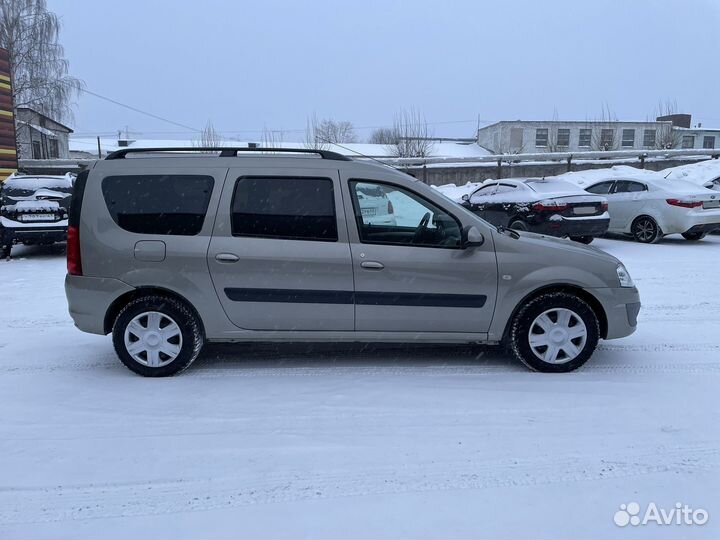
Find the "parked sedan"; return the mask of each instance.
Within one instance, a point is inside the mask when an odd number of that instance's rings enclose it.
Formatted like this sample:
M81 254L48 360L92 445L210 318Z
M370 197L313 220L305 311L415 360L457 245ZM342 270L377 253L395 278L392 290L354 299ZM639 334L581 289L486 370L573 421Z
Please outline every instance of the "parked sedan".
M396 226L396 219L393 205L384 190L378 187L364 184L359 184L357 195L358 201L363 219L365 223L379 226L383 225Z
M599 196L590 196L577 186L568 182L539 179L525 179L521 180L493 180L485 183L473 193L463 196L461 204L492 224L517 230L536 232L554 236L567 237L588 244L596 237L604 234L607 230L610 219L606 199Z
M13 244L19 243L30 244L48 244L65 241L68 223L68 211L73 185L72 175L58 176L37 176L11 175L0 186L0 256L9 257Z
M586 192L607 197L610 214L609 232L632 235L637 241L644 243L655 243L668 234L680 233L687 240L696 241L702 239L707 233L720 228L720 193L680 180L653 179L631 180L614 179L597 182L587 187Z

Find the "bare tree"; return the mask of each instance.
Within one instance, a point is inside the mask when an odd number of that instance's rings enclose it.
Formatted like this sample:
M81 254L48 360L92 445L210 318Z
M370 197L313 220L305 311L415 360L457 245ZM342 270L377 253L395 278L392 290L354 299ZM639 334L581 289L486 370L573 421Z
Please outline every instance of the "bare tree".
M559 120L559 116L557 108L554 108L552 119L552 121L548 130L548 137L546 149L547 152L555 152L559 151L558 138L558 132L557 123Z
M222 146L224 139L216 130L212 122L208 120L205 126L201 131L198 139L193 141L193 146L200 148L205 147L216 148L214 147Z
M266 148L278 148L282 147L282 143L284 140L284 132L281 130L269 130L266 126L263 130L262 139L262 146Z
M397 142L396 134L392 128L378 128L373 131L370 136L368 140L369 143L374 144L395 145Z
M593 150L602 151L612 151L617 149L619 144L619 136L617 132L617 126L618 120L617 116L607 103L603 103L601 109L601 117L593 121L592 127L591 146Z
M414 108L407 110L403 109L395 116L392 129L395 137L395 141L391 146L391 152L398 157L429 157L434 147L434 143L431 139L431 135L426 121L424 115Z
M84 83L79 79L69 75L69 64L65 57L63 48L58 42L61 23L55 14L47 10L46 0L0 0L0 46L9 50L10 68L13 78L13 98L16 107L30 107L55 119L64 120L72 117L72 101L84 87Z
M319 128L320 122L315 114L307 118L306 125L305 141L304 143L305 147L314 150L325 150L329 149L328 141L323 138Z
M353 125L350 121L335 121L331 119L324 119L316 124L316 136L326 143L352 143L357 141Z
M656 134L655 145L656 149L672 149L680 147L681 135L677 130L673 129L672 124L664 124L658 127ZM665 102L659 101L654 111L654 119L663 116L673 115L678 113L678 106L676 100L666 100Z

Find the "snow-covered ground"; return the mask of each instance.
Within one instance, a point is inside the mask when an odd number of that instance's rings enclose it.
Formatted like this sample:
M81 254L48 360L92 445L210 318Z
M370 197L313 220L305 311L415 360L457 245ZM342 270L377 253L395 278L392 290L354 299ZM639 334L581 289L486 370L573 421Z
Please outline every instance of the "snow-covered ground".
M63 290L64 260L59 249L17 248L15 260L0 263L0 538L369 538L716 538L720 536L720 434L717 424L720 413L720 290L718 286L719 235L695 243L669 237L656 246L602 238L593 244L622 258L641 290L643 303L638 332L629 338L603 343L584 370L566 375L532 374L500 352L473 347L256 346L212 346L190 370L175 378L155 380L135 376L116 360L109 338L79 333L67 315ZM620 506L631 502L671 509L678 502L709 511L710 521L704 526L615 526L613 516Z

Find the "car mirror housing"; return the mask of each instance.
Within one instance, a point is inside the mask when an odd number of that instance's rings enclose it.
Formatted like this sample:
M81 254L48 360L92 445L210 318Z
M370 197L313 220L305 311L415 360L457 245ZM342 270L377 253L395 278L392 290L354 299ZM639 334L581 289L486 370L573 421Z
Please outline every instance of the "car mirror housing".
M461 198L463 201L468 202L470 199L470 195L468 194L463 194Z
M484 237L480 231L474 226L467 226L463 228L462 235L462 248L475 247L480 246L484 244Z

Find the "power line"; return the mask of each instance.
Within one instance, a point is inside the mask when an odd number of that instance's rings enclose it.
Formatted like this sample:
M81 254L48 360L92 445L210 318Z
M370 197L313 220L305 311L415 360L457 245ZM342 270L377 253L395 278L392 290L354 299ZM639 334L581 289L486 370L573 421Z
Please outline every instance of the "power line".
M158 120L195 132L201 132L201 130L188 126L148 112L120 102L111 98L104 96L81 87L78 89L83 92L122 107Z

